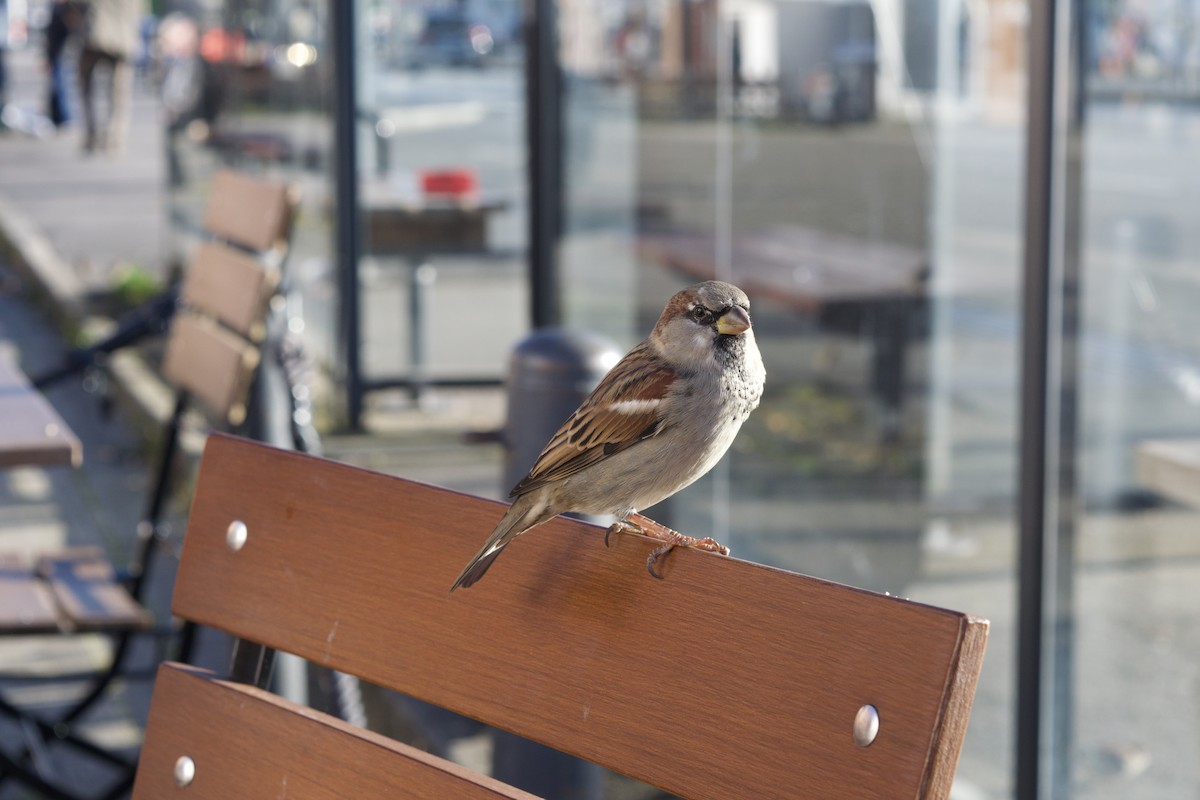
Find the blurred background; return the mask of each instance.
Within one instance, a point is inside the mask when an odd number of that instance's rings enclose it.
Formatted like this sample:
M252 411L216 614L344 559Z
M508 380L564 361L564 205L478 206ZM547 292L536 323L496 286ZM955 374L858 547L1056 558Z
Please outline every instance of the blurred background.
M727 279L747 289L769 378L763 402L714 473L648 514L683 531L717 537L739 557L970 612L992 620L991 641L955 789L955 798L1180 798L1200 795L1200 478L1170 500L1136 468L1149 440L1200 437L1200 226L1200 3L1188 0L670 0L353 0L200 0L153 3L142 23L130 148L111 168L152 161L156 171L140 185L148 210L125 264L69 258L98 285L129 280L129 264L152 285L166 285L192 245L212 175L223 165L294 181L304 192L288 267L319 373L317 419L333 456L492 496L503 496L504 383L513 347L534 329L555 326L601 334L621 353L645 336L671 293L700 279ZM53 147L79 161L74 128L44 121L42 51L51 3L7 0L7 100L0 148ZM4 159L0 195L11 198L19 164Z

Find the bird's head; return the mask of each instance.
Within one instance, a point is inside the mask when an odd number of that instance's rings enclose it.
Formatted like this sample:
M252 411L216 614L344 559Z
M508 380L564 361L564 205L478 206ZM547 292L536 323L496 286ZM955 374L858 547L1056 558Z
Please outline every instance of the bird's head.
M652 339L662 353L676 363L698 367L703 364L722 360L726 356L738 357L744 348L746 339L753 340L748 298L742 290L731 284L718 281L706 281L680 291L669 300L651 335Z

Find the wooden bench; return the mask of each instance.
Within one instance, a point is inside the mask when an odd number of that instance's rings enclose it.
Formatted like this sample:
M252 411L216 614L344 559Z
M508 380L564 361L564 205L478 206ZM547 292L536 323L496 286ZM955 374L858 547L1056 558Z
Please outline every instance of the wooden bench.
M218 426L237 425L245 419L248 388L258 361L267 304L279 281L279 260L286 245L293 204L288 187L224 170L216 175L206 208L204 226L208 237L190 260L180 292L180 305L172 321L161 371L177 390L177 416L170 421L165 439L173 444L172 436L187 398L197 398ZM149 625L152 620L111 567L100 548L88 547L43 554L22 573L15 558L0 555L10 582L0 579L0 592L11 601L0 607L0 633L30 633L107 630Z
M0 351L0 469L17 466L78 466L82 459L81 444L50 403L30 384L28 379L15 363L11 363L5 354Z
M1200 439L1190 438L1172 439L1149 439L1138 444L1135 453L1135 473L1141 484L1169 499L1192 508L1200 508Z
M606 550L602 528L561 517L523 538L495 572L471 592L447 592L452 581L503 511L499 503L226 436L212 436L203 456L173 603L175 614L494 725L688 798L948 798L983 656L989 623L973 617L729 558L682 549L669 555L661 582L645 572L651 541L623 535ZM160 667L133 798L332 798L336 797L515 798L530 796L489 778L242 683L171 662Z
M160 538L157 529L166 499L174 484L179 429L194 400L218 429L240 425L246 418L248 393L258 363L269 303L279 282L281 262L287 248L296 196L290 186L224 170L215 176L204 214L205 239L188 263L166 345L161 371L176 390L174 411L165 428L146 513L136 532L132 563L118 571L100 547L79 547L38 554L33 560L0 552L0 635L105 633L113 637L111 663L98 672L67 676L83 685L82 696L55 715L21 707L0 695L0 713L19 719L27 732L36 732L44 740L0 745L0 776L13 776L49 797L68 797L30 754L47 744L65 743L110 764L128 767L122 779L127 792L135 762L103 751L72 733L72 724L105 695L112 681L131 674L126 658L131 638L145 634L168 636L179 628L155 616L144 604L146 566L153 562ZM63 677L6 671L0 678L61 683Z

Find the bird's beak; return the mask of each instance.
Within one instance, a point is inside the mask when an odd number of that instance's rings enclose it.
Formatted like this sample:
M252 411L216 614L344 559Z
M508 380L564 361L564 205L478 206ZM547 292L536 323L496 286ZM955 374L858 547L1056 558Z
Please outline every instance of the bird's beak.
M725 335L738 335L751 328L751 322L748 313L735 305L719 318L716 324L718 333Z

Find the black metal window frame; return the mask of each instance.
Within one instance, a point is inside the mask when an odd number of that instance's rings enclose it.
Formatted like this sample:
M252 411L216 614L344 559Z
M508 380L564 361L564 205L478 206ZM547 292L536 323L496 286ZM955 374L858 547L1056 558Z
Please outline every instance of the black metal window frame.
M1080 265L1084 122L1084 16L1087 7L1083 0L1042 0L1030 3L1026 135L1023 290L1021 300L1020 429L1018 518L1019 530L1015 754L1015 798L1069 797L1073 709L1075 513L1079 503L1075 464L1078 421L1077 357L1082 270Z

